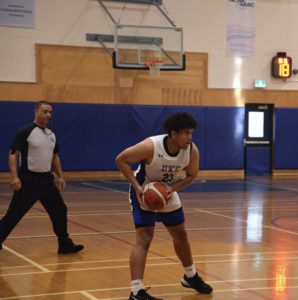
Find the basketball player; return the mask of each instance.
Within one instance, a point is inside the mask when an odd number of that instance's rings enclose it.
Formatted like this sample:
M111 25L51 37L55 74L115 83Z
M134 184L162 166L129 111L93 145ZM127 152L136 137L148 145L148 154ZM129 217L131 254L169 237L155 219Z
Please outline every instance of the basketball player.
M144 288L143 280L147 255L154 233L154 227L156 222L163 222L172 237L175 251L183 266L185 274L182 279L181 283L184 287L191 288L202 294L208 294L212 293L212 287L207 284L198 275L192 257L190 245L184 225L184 214L177 191L182 189L191 184L197 177L199 161L199 153L197 147L192 141L192 134L197 125L196 121L190 114L182 112L174 114L168 117L164 123L164 128L167 134L150 137L133 146L126 149L117 156L116 163L119 169L131 184L130 197L134 222L136 230L136 242L132 250L130 258L131 284L131 292L129 300L160 300L160 299L149 295ZM167 183L169 202L166 207L158 211L150 211L143 208L142 200L143 187L146 183L160 181ZM131 167L135 162L141 162L138 168L134 175ZM185 169L185 177L182 179L178 179L178 173Z
M65 181L63 177L56 139L55 133L46 127L51 120L52 112L52 107L48 102L44 101L36 102L35 109L35 117L34 122L20 129L17 134L10 148L9 159L9 166L11 178L11 186L14 192L10 205L6 214L0 222L0 249L2 249L2 244L7 237L21 219L38 200L39 200L50 217L54 231L58 238L58 253L61 254L75 253L80 251L84 248L83 245L75 245L69 237L67 230L67 209L60 193L54 182L54 178L51 172L52 167L57 176L57 180L60 190L63 190L65 186ZM18 163L20 157L21 165L18 171Z

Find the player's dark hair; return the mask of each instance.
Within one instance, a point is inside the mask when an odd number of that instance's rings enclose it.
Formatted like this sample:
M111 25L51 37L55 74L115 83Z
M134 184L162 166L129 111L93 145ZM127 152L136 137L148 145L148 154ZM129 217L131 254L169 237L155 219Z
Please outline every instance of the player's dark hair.
M37 110L43 105L52 105L47 101L39 101L35 103L35 110Z
M197 126L197 122L195 118L191 115L189 113L183 112L179 112L169 116L164 122L163 126L165 131L169 134L173 131L178 132L181 130L188 129L195 129Z

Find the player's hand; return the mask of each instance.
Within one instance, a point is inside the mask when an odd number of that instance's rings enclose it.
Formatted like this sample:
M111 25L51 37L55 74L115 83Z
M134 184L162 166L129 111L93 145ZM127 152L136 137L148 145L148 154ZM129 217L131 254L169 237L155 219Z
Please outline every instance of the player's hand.
M139 185L135 187L136 196L139 203L141 207L144 207L144 204L142 199L143 197L143 191L144 193L142 186Z
M66 185L66 183L63 177L58 177L57 179L57 183L58 187L61 191L64 190L64 189Z
M18 176L14 177L11 179L10 184L13 190L16 191L20 190L21 188L21 182Z
M168 200L170 200L172 196L173 190L171 186L167 184L167 196Z

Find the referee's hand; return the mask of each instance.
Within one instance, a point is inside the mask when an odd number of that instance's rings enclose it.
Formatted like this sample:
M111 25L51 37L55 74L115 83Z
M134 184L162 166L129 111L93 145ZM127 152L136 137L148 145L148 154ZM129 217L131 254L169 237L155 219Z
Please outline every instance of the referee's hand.
M16 191L20 190L21 188L21 182L19 178L20 177L15 176L17 177L13 177L11 180L10 184L13 190Z
M57 183L58 187L61 191L64 190L64 189L66 185L66 183L63 177L58 177L57 179Z

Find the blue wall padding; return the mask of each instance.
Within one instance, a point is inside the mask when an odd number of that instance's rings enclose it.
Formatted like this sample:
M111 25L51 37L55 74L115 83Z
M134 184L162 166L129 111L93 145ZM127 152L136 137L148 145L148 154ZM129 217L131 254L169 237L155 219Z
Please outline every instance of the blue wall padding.
M243 169L243 154L244 108L226 107L163 106L153 105L122 105L100 104L53 103L53 118L51 125L57 135L60 148L60 153L63 169L67 171L100 170L116 170L114 160L116 155L125 148L134 144L149 136L163 133L162 122L170 114L180 111L186 111L194 115L198 120L198 129L194 131L193 138L200 151L200 169ZM0 101L0 171L8 171L7 158L9 146L15 135L18 128L33 121L34 115L34 102L20 102Z
M275 110L275 124L276 122L275 131L275 152L274 167L277 169L298 169L298 140L297 136L298 132L298 108L279 108Z
M87 118L86 109L85 105L76 104L72 104L71 108L66 105L58 103L53 105L53 119L50 127L53 128L57 136L60 153L61 158L64 169L70 169L65 166L72 166L73 170L82 170L85 168L86 160L86 144L87 140L86 136L87 134L85 129L89 118Z
M140 105L138 106L127 106L127 112L126 114L128 118L128 133L126 133L127 141L125 142L129 145L132 145L142 140L151 135L157 135L163 133L162 125L162 121L165 117L166 114L164 106L150 106ZM123 145L123 149L127 146Z
M246 152L246 175L253 176L269 175L271 174L270 165L270 147L247 147Z
M32 121L34 117L34 104L31 102L0 102L0 171L8 171L8 157L9 147L18 129L28 123Z
M243 161L244 151L243 145L244 135L244 124L245 112L244 108L232 107L206 107L206 129L204 133L206 141L205 144L206 150L206 166L210 169L243 169L244 159Z

